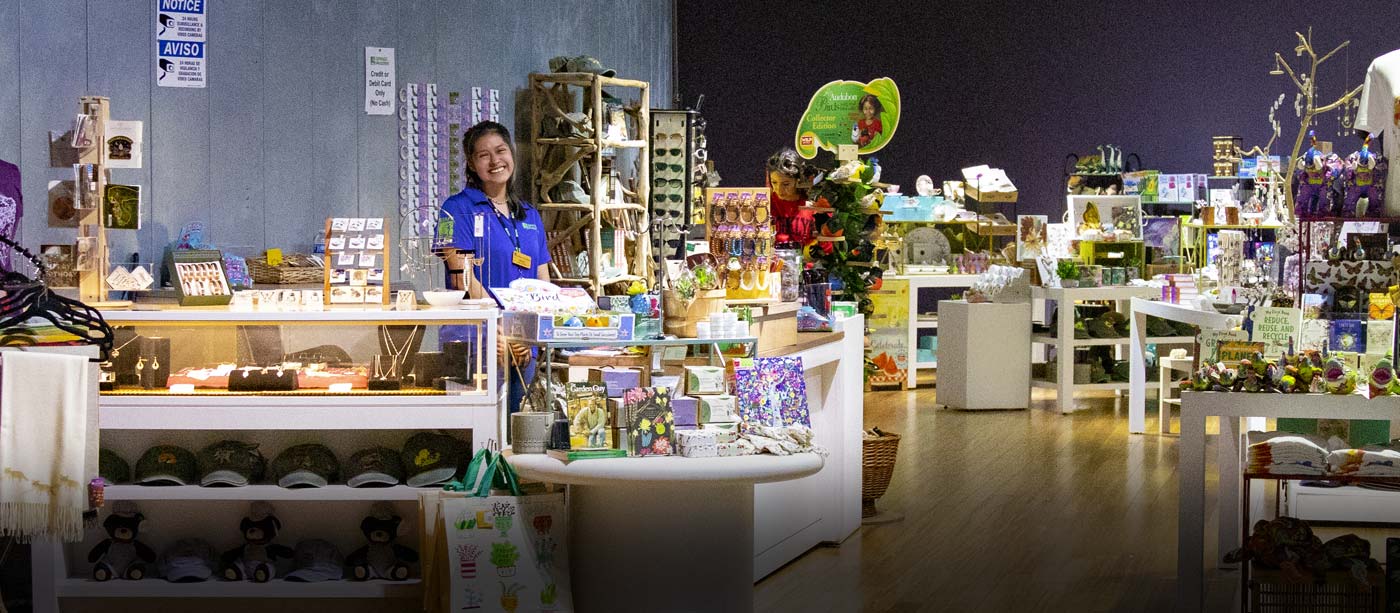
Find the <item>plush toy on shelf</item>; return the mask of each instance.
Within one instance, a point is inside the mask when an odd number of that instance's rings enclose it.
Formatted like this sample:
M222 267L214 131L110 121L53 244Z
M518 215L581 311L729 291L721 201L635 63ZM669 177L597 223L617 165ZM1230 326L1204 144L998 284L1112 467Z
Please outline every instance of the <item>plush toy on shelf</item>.
M346 560L354 580L383 579L401 581L408 579L410 572L410 565L418 561L418 554L412 549L396 543L401 518L388 503L375 503L370 515L364 518L360 525L360 529L369 542L349 555Z
M1300 167L1293 178L1293 188L1295 196L1295 214L1300 217L1309 216L1316 216L1327 212L1327 198L1328 190L1327 181L1328 169L1325 155L1318 149L1315 133L1310 132L1312 146L1303 154Z
M273 506L266 502L255 502L251 505L249 515L240 521L240 531L245 543L240 546L225 552L221 559L221 574L225 579L233 581L250 580L258 583L267 582L276 576L276 563L279 558L291 559L295 553L290 547L273 543L281 527L280 521L274 514Z
M108 536L89 552L88 561L94 564L92 576L95 581L106 581L116 578L139 580L147 575L147 565L155 562L156 554L151 548L138 540L141 524L145 518L131 501L115 502L113 511L102 524Z
M1323 372L1325 380L1324 384L1327 392L1339 395L1351 394L1355 391L1357 383L1357 375L1355 371L1338 358L1332 357L1326 364Z
M1383 205L1386 173L1388 169L1386 161L1383 157L1371 152L1369 147L1371 138L1367 136L1360 151L1352 153L1345 162L1344 181L1345 189L1343 201L1343 210L1349 215L1378 217L1384 215ZM1363 208L1359 203L1364 197L1368 204Z

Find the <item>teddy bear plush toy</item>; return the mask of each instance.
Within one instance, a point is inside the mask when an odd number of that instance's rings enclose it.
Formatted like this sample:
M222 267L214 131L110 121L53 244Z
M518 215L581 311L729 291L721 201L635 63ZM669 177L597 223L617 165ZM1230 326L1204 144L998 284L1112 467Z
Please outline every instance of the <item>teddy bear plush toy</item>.
M276 563L279 558L292 559L294 552L290 547L273 543L281 527L271 505L265 502L256 502L251 505L249 516L242 518L240 529L245 544L224 553L220 562L220 573L224 579L234 581L249 580L260 583L268 581L276 576Z
M102 524L108 536L89 552L88 561L94 564L92 578L97 581L107 581L117 577L138 581L147 575L147 565L156 561L156 554L151 548L138 540L141 524L145 518L129 500L115 503L113 511Z
M411 573L409 565L418 561L418 555L413 549L397 544L398 529L402 520L387 503L376 503L370 515L364 518L360 527L369 543L350 554L346 560L354 580L383 579L399 581L407 579Z

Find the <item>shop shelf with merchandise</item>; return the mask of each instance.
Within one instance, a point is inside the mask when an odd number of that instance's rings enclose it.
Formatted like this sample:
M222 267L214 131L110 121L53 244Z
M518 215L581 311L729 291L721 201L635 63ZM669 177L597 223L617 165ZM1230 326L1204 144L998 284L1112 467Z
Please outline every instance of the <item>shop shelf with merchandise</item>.
M270 599L376 599L410 600L421 598L421 581L416 578L398 582L381 580L359 581L340 580L305 583L277 579L264 583L220 581L215 579L196 583L173 583L155 577L138 581L116 580L101 582L77 578L67 578L56 582L55 590L59 598L160 598L203 599L207 598Z
M1218 417L1219 429L1216 469L1217 505L1217 549L1222 552L1241 542L1243 535L1244 504L1248 504L1251 517L1263 517L1266 508L1262 490L1245 495L1244 432L1264 430L1268 419L1283 418L1369 420L1400 420L1400 396L1368 398L1361 394L1264 394L1186 391L1182 393L1178 509L1178 602L1187 605L1203 602L1205 574L1203 555L1206 545L1206 468L1206 422L1211 417ZM1315 496L1332 496L1352 507L1364 501L1386 504L1375 511L1396 508L1393 497L1371 497L1343 487L1309 493ZM1326 476L1311 476L1322 481Z
M927 331L937 331L938 325L936 314L931 317L920 314L919 305L921 292L928 289L939 288L957 289L971 287L979 276L975 274L904 274L890 276L886 279L906 280L909 284L909 299L908 318L909 322L908 343L909 356L917 357L919 336ZM924 360L910 359L905 385L905 389L913 389L917 387L919 370L936 369L938 360Z
M406 340L389 337L386 331L421 330L425 347L437 337L433 327L466 325L480 335L482 386L460 391L417 389L379 392L360 389L342 393L312 391L231 393L220 388L173 394L168 388L145 389L128 385L95 398L103 447L132 460L152 444L176 444L192 450L225 437L261 445L265 458L311 437L341 458L373 445L398 449L414 431L437 431L470 438L477 449L502 440L501 405L495 386L497 313L494 309L436 309L408 311L338 309L300 312L237 312L221 307L177 309L103 312L104 318L119 331L130 328L139 336L172 338L174 346L161 360L169 370L229 361L238 350L233 338L251 343L246 349L258 355L250 341L235 331L244 326L277 331L269 337L292 347L332 343L363 365L366 354L382 354ZM289 546L304 538L324 538L346 553L363 544L359 523L374 503L388 503L400 517L412 517L421 487L352 488L342 484L292 489L256 483L243 487L109 485L104 492L108 501L136 502L155 527L141 538L159 552L178 539L199 536L224 549L236 544L238 523L255 500L272 502L285 529L280 542ZM275 580L265 583L211 581L197 584L174 584L161 580L95 582L89 579L85 553L103 534L91 531L82 543L33 547L36 609L59 610L63 598L179 598L388 599L412 602L422 596L419 581L331 581L308 584ZM398 539L409 546L416 542L416 528L407 522Z
M1052 380L1045 378L1031 380L1032 387L1056 390L1056 404L1060 413L1069 413L1079 408L1075 400L1076 392L1103 391L1121 392L1131 389L1131 382L1090 383L1074 383L1072 357L1076 348L1098 346L1112 347L1117 359L1130 359L1130 368L1142 368L1132 365L1130 357L1122 348L1133 346L1132 337L1074 339L1074 316L1064 317L1069 311L1062 311L1056 318L1056 330L1052 333L1037 333L1032 335L1032 341L1043 346L1053 347L1056 355L1055 365L1058 370ZM1098 301L1113 302L1115 310L1131 318L1133 304L1139 300L1160 294L1160 289L1151 286L1118 286L1064 288L1036 286L1032 287L1032 302L1054 301L1059 305L1070 305L1082 301ZM1186 336L1153 337L1148 342L1164 344L1192 344L1196 339ZM1033 311L1048 312L1048 306Z
M1131 313L1129 355L1129 374L1131 386L1129 390L1129 433L1144 434L1146 426L1146 391L1149 386L1158 387L1149 383L1146 368L1146 356L1147 346L1151 341L1146 337L1147 317L1151 316L1192 325L1203 331L1232 329L1239 327L1242 318L1237 315L1226 315L1213 310L1203 311L1186 304L1178 304L1143 298L1133 298L1128 305ZM1171 420L1169 413L1161 412L1159 420L1159 433L1169 433ZM1180 403L1164 403L1163 410Z

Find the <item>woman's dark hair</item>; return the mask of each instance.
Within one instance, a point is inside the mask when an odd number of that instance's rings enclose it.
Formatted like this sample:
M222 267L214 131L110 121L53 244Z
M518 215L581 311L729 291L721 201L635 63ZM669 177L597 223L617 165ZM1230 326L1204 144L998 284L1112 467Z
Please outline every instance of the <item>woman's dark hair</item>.
M516 159L516 149L509 130L501 124L493 121L483 121L474 125L465 132L462 143L463 153L466 160L465 181L468 186L479 190L483 189L483 182L472 167L472 153L478 140L490 134L494 134L498 136L505 142L511 153L513 159ZM514 173L506 185L506 198L513 217L518 220L525 220L525 211L517 190Z
M816 175L812 169L799 155L793 148L783 148L769 157L766 164L767 172L777 172L800 181L804 179L809 180Z
M870 102L873 106L875 114L878 115L883 112L883 106L876 95L872 94L865 94L860 100L857 108L862 111L866 103Z

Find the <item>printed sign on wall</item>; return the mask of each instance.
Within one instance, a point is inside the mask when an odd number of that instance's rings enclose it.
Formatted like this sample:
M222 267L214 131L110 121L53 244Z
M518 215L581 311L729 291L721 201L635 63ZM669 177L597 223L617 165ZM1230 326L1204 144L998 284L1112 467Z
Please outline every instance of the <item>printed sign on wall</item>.
M365 47L365 113L371 115L392 115L395 109L394 101L395 83L395 53L393 48Z
M900 117L901 105L899 90L893 80L886 77L864 83L853 81L835 81L825 84L813 96L796 130L796 150L803 158L812 159L820 148L835 153L840 145L856 145L860 154L874 153L884 147L894 135Z
M206 0L156 0L156 21L155 25L157 36L156 63L156 80L158 85L164 87L205 88L207 80L206 36L207 30Z

